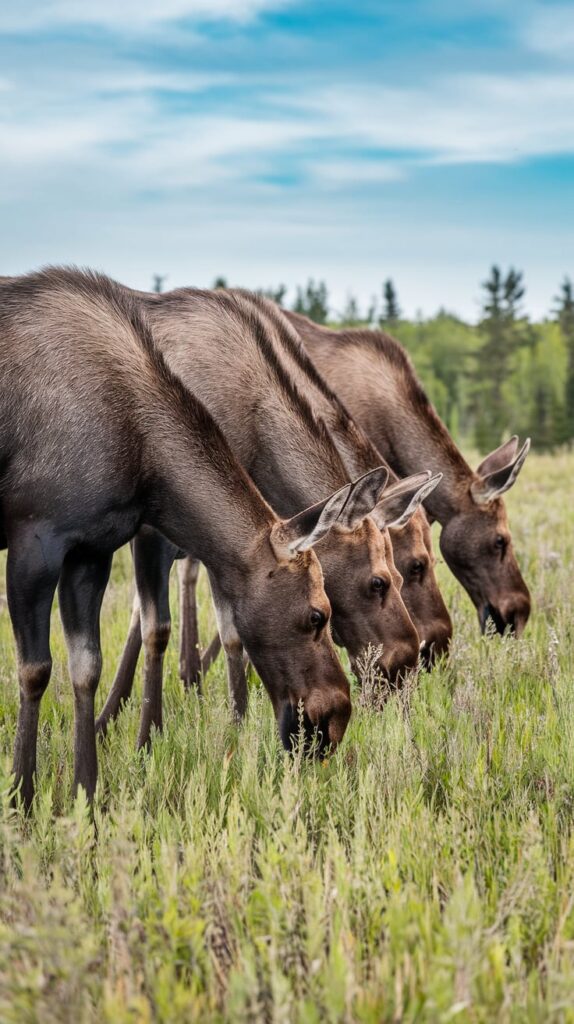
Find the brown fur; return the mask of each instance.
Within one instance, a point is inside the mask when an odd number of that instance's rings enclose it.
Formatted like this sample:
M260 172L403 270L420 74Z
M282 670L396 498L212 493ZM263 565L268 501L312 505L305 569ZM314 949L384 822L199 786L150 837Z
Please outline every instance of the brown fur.
M342 401L318 372L305 350L294 326L298 321L298 315L285 316L279 308L267 299L247 293L239 293L255 304L266 318L270 328L269 333L288 365L290 375L312 406L315 414L324 420L349 473L353 476L364 473L381 464L388 466L391 481L396 482L399 478L366 434L352 418ZM435 562L430 532L425 514L422 509L416 512L404 527L390 530L393 558L402 579L402 597L417 629L423 654L430 665L432 658L447 651L452 633L452 625L438 585L434 569Z
M314 601L328 614L320 567L312 551L292 555L276 538L285 529L237 461L223 435L201 402L183 386L156 348L140 303L104 276L71 270L53 269L0 284L0 377L4 395L0 410L0 540L8 549L8 601L18 647L21 702L15 752L15 775L27 804L32 799L39 703L50 676L49 630L52 599L59 579L61 615L69 651L76 706L75 781L93 795L96 777L96 754L93 716L94 696L100 672L99 611L110 568L112 552L146 523L207 565L222 618L244 646L270 693L286 746L298 724L293 709L302 700L308 729L319 728L323 744L340 740L350 714L349 686L327 632L311 622ZM151 651L157 655L165 639L165 622L155 621ZM305 518L308 531L317 524L329 502Z
M348 482L349 475L323 418L315 413L300 379L295 378L277 336L299 349L298 342L278 312L274 323L270 322L267 307L245 294L184 289L158 296L139 295L153 325L154 339L174 373L202 399L215 417L243 465L277 511L286 516ZM383 669L392 675L417 660L418 640L389 568L383 542L369 536L374 525L365 521L357 525L352 539L349 532L336 528L317 546L333 611L334 631L355 659L369 642L385 644ZM385 607L378 607L368 596L369 580L376 575L390 579ZM319 376L311 369L315 381Z
M410 359L400 344L388 335L378 331L356 330L333 331L315 324L298 314L285 313L297 330L311 359L400 476L424 468L443 473L443 481L425 503L428 513L442 524L441 549L450 567L472 597L483 625L490 614L499 630L508 625L521 633L529 615L530 597L514 557L504 504L500 497L479 506L472 494L481 480L467 464L419 383ZM496 546L498 537L507 543L503 552Z

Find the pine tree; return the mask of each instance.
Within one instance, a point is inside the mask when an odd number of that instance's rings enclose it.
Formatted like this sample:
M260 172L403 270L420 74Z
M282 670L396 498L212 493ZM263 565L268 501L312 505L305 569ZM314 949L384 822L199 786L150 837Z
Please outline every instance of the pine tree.
M153 291L158 294L163 291L163 285L168 275L153 274Z
M565 277L561 287L561 292L557 299L558 303L557 317L567 349L567 367L564 398L563 427L563 436L561 440L570 441L574 439L574 290L571 279Z
M475 427L475 440L480 451L488 451L499 444L505 431L510 425L504 395L504 387L509 377L513 355L517 348L526 341L524 333L517 328L520 311L520 303L525 293L522 273L511 268L504 278L499 267L495 265L491 269L490 277L482 284L486 294L483 309L483 318L479 327L480 333L485 340L476 355L477 365L472 375L475 385L475 405L477 412Z
M213 290L225 290L228 286L226 278L222 276L217 276L214 281L212 287Z
M398 302L398 297L392 279L388 278L384 283L383 288L383 309L380 321L380 326L388 326L392 327L401 317L401 311Z
M322 324L326 322L328 314L328 292L325 283L320 281L316 285L313 279L310 279L304 289L298 286L295 301L293 307L293 311L305 315L315 322Z

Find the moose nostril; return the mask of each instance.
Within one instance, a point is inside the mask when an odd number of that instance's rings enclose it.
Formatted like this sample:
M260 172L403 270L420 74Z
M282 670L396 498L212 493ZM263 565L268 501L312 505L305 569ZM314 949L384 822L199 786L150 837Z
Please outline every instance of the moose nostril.
M495 631L502 636L508 623L508 620L504 618L500 611L490 603L488 603L482 608L481 619L481 627L483 633L487 631L489 619L493 623Z
M304 754L310 754L321 757L326 753L329 748L336 745L337 739L332 743L329 726L330 720L328 715L321 716L316 725L312 722L307 713L302 709L302 705L294 705L288 702L284 708L279 726L280 736L285 750L292 753L301 742Z

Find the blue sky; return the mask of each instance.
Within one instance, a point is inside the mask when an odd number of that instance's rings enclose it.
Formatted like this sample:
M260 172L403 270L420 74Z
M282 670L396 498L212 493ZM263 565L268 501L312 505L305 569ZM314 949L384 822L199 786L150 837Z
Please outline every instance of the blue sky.
M478 315L481 283L493 261L525 270L529 313L544 316L565 273L574 274L574 3L491 0L375 2L254 0L23 0L0 6L0 273L22 272L48 262L73 262L97 267L130 284L148 288L154 272L167 274L167 285L209 285L217 274L248 287L303 283L310 275L328 281L333 312L342 309L350 290L366 303L388 275L394 278L405 313L433 313L441 305L473 320Z

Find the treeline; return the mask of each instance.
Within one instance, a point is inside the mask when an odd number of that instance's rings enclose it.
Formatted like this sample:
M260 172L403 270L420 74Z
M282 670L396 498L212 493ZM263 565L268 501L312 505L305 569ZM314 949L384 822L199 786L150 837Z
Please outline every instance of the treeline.
M349 295L344 309L334 318L325 282L312 280L297 289L292 308L317 322L335 327L367 327L387 330L407 348L431 400L456 440L472 443L483 453L493 448L510 432L532 437L533 445L545 451L574 441L574 287L567 277L559 288L553 308L542 322L530 322L523 310L525 287L522 273L510 268L505 274L495 265L483 285L483 302L479 324L471 325L444 310L429 319L408 320L403 317L393 280L384 281L380 296L362 310L355 296ZM286 304L287 287L260 290L279 304ZM226 279L218 278L213 287L226 287Z
M483 285L483 302L479 324L472 326L443 310L432 318L413 321L403 318L397 293L391 279L384 282L380 304L374 299L367 310L361 310L352 295L336 321L329 317L329 301L325 284L311 281L297 292L293 308L322 323L331 323L334 327L355 326L379 327L395 336L409 351L430 398L455 437L474 443L481 452L489 451L511 432L531 436L536 447L545 450L574 441L574 289L569 278L563 281L547 319L539 323L530 322L522 310L525 291L523 275L512 268L505 274L495 265Z

